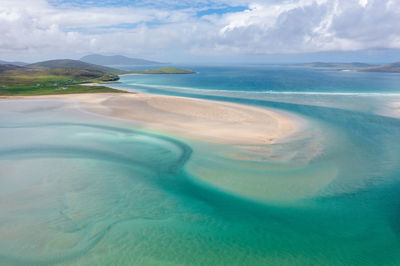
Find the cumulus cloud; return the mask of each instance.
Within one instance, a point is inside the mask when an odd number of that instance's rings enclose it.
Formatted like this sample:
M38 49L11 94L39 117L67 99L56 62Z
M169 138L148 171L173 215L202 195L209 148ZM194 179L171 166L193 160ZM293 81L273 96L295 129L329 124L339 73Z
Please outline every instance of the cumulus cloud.
M383 47L399 48L400 24L395 21L400 14L400 4L396 4L392 1L347 0L325 0L315 1L302 0L276 4L258 4L250 5L250 9L240 13L225 16L226 24L221 30L222 37L226 39L225 46L238 46L248 50L248 52L255 51L259 53L272 52L305 52L335 50L354 50ZM251 40L251 45L247 46L246 40Z
M137 5L83 6L78 2L61 1L58 6L45 0L2 0L0 7L0 31L2 35L0 42L0 56L30 53L78 54L94 52L136 54L173 56L180 54L214 55L251 54L296 53L341 50L359 50L378 47L400 48L400 3L396 0L302 0L274 1L249 0L219 1L214 0L178 1L173 0L161 1L138 1ZM230 12L210 12L200 16L198 12L210 9L226 8L230 6L244 6L243 10Z

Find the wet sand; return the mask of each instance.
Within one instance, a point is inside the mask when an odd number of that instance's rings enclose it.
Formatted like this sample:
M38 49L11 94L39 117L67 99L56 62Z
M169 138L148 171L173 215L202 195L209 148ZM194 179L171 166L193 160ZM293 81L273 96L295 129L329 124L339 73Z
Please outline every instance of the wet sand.
M83 94L19 97L4 97L0 99L64 99L75 106L77 102L80 108L86 111L102 115L138 122L147 127L159 130L165 130L177 134L182 134L186 136L200 138L210 141L231 144L271 144L296 132L297 123L294 119L279 112L261 108L232 103L171 96L139 94L106 94Z

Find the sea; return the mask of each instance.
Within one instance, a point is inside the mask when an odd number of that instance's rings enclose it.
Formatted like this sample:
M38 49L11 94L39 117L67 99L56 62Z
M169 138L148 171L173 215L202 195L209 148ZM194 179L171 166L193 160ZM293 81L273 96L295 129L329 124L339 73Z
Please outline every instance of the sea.
M206 66L184 65L180 67L197 71L189 75L136 75L122 76L120 82L109 86L140 93L170 95L239 103L277 111L299 122L299 129L294 135L270 145L249 145L245 147L204 141L155 130L123 121L96 115L72 107L61 100L0 100L0 265L311 265L400 265L400 74L345 71L338 69L275 65Z

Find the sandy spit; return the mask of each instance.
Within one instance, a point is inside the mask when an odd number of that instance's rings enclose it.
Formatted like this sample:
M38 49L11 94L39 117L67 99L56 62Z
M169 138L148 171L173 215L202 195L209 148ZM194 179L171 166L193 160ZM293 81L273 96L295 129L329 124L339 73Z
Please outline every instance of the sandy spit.
M209 141L232 144L266 144L273 143L294 133L297 127L296 122L293 118L278 112L262 108L232 103L181 97L157 95L137 94L124 94L102 93L100 94L80 94L41 96L0 97L3 99L64 99L70 102L73 107L78 100L80 108L86 111L102 115L140 122L145 126L159 130L165 130L175 134L181 134L191 137L201 138Z

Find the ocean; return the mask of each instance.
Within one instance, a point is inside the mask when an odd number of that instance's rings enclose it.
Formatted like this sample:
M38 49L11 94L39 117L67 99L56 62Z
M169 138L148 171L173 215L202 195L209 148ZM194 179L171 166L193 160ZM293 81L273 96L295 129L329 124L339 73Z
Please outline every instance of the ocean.
M290 139L270 145L250 148L264 151L255 155L225 144L211 143L151 130L69 108L59 100L0 101L0 265L46 265L50 264L85 265L400 265L400 112L400 75L387 73L347 72L330 69L268 65L247 66L183 66L199 73L192 75L142 75L122 76L121 83L111 85L138 92L180 96L233 102L273 109L303 121L304 128Z

